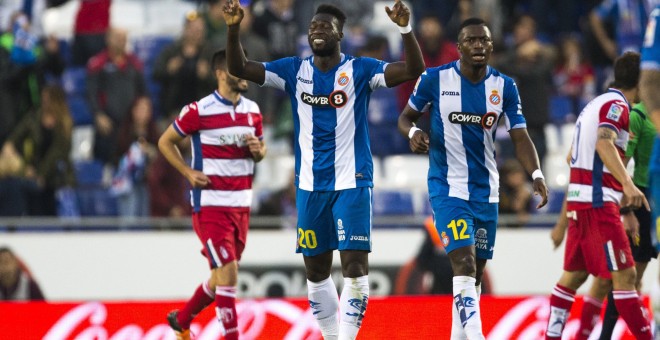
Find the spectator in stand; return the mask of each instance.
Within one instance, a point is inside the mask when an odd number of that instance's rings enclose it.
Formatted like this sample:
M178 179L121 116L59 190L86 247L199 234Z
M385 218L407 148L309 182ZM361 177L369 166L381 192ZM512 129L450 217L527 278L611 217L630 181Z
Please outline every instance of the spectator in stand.
M183 34L179 40L166 47L159 55L154 65L153 78L162 85L161 96L161 103L166 116L166 120L171 120L171 116L179 112L182 107L206 93L214 87L214 81L209 62L212 54L205 42L205 27L203 19L195 12L191 12L186 17Z
M411 6L413 13L413 23L425 16L430 15L437 17L443 25L447 25L453 15L457 9L459 0L430 1L426 0L410 0Z
M106 46L106 34L109 28L111 0L81 0L79 9L76 15L74 27L74 36L72 48L72 63L76 66L85 66L92 57L103 51Z
M577 116L585 104L592 100L596 96L596 91L594 71L590 63L584 59L580 43L577 37L573 36L566 36L561 43L559 62L554 72L553 78L555 87L559 95L565 96L570 99L573 116Z
M297 55L297 38L300 33L296 20L296 12L294 9L295 0L262 0L253 6L255 18L252 29L258 35L267 41L271 58L276 59Z
M507 159L504 163L500 171L501 175L501 180L499 210L499 214L513 214L517 216L519 223L508 224L508 227L523 227L528 220L530 212L533 190L527 180L527 175L518 161L514 159Z
M28 179L23 176L23 163L21 158L16 151L10 144L6 144L2 149L0 153L0 216L4 217L15 216L24 216L29 215L30 196L39 190L38 186L36 182Z
M61 187L73 184L74 180L73 173L69 158L71 148L72 128L73 124L67 104L64 91L59 85L48 85L41 92L41 107L25 117L14 129L8 140L6 146L17 149L26 165L26 176L35 179L40 185L41 189L30 201L30 214L40 216L53 216L57 214L56 191Z
M64 60L59 54L59 46L57 40L52 36L42 41L32 30L30 22L24 14L17 12L12 17L12 25L0 38L0 100L3 104L2 109L2 123L0 129L0 139L9 132L12 127L23 118L26 113L39 107L40 95L40 89L47 83L47 76L59 77L64 69Z
M161 153L157 153L156 157L149 167L147 174L147 178L149 190L151 215L155 217L181 217L190 215L190 187L189 183L165 158ZM184 159L190 160L190 138L185 138L178 147Z
M137 98L131 109L131 113L126 118L119 131L117 156L119 160L118 167L112 182L111 193L118 197L118 208L119 216L130 217L140 216L145 217L150 215L150 199L146 175L149 165L156 157L157 153L156 146L159 136L159 132L153 119L151 100L146 95Z
M266 226L266 228L273 229L295 229L295 223L297 214L296 199L295 173L292 172L286 186L272 193L261 202L259 206L258 215L271 217L278 216L282 218L282 222L280 225Z
M523 113L527 112L526 116L527 130L536 147L541 164L546 151L544 127L549 121L549 101L552 90L552 75L556 53L554 48L539 41L536 35L536 25L534 19L528 15L522 15L516 22L513 33L515 45L510 47L502 56L495 61L496 67L504 73L514 78L518 86Z
M226 1L227 0L206 0L206 5L202 7L200 15L205 25L206 42L213 50L222 49L226 47L226 37L227 27L222 14L222 9Z
M27 268L8 247L0 247L0 301L43 301L45 298L38 283L36 282Z
M417 23L416 27L419 44L422 51L423 57L426 65L443 65L455 60L459 59L459 54L457 49L455 43L446 38L443 25L438 17L430 14L421 17ZM415 85L415 81L410 81L404 83L397 88L399 113L405 106L409 97L413 90Z
M87 89L87 95L90 108L95 117L95 130L94 153L95 158L109 165L114 160L116 151L118 127L124 120L136 98L146 94L146 87L141 63L137 57L127 52L127 30L112 28L108 32L106 41L107 45L106 49L92 58L88 64Z

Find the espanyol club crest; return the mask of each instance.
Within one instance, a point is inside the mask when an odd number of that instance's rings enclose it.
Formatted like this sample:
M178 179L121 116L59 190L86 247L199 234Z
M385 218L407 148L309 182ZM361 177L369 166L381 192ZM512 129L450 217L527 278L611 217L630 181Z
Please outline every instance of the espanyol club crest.
M248 113L247 117L248 123L249 126L253 126L253 121L252 114Z
M489 100L491 104L496 105L500 104L501 100L501 98L497 90L493 90L491 93L490 97L489 95Z
M346 74L345 72L342 72L339 77L338 76L337 83L341 86L346 86L348 83L350 79Z
M449 239L446 233L446 232L443 231L441 234L441 238L442 242L445 247L448 246L449 242Z

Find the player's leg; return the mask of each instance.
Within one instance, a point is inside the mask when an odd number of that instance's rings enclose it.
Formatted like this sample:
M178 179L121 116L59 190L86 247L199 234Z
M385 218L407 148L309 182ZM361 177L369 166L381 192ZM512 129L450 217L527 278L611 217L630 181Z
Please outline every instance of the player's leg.
M190 339L190 325L194 317L215 300L215 289L209 286L209 279L198 286L193 295L180 310L175 310L170 312L167 317L168 322L175 332L177 339L182 340ZM204 240L206 236L200 226L199 214L196 213L192 215L193 227L199 239Z
M433 209L435 224L451 263L453 272L453 292L454 298L452 308L452 326L451 339L484 339L483 334L476 287L476 278L475 223L474 213L468 202L461 199L449 197L437 197L430 200Z
M335 229L331 211L332 193L328 192L313 192L297 189L296 194L296 202L298 214L297 233L297 243L296 252L303 254L307 280L308 296L308 301L325 340L337 340L339 335L339 322L337 317L339 306L339 298L336 287L330 275L334 249L337 249L337 234Z
M569 219L569 225L567 230L564 259L563 272L559 280L553 289L550 299L550 314L546 331L546 339L561 339L564 327L569 317L572 305L575 299L576 290L585 282L588 277L587 267L584 253L581 244L581 236L591 223L591 216L580 211L571 211L572 219Z
M630 330L637 339L652 339L651 328L642 311L642 306L636 288L636 272L630 246L618 213L618 207L609 206L605 205L595 216L598 223L593 226L597 226L605 241L601 253L606 256L596 256L595 260L606 258L606 267L611 273L613 288L613 295L617 310L626 322Z
M335 226L338 237L338 248L340 252L344 285L340 297L340 317L339 340L356 339L367 309L369 294L368 269L368 254L371 250L372 202L372 188L357 188L337 192L337 198L332 209Z
M238 264L236 260L232 261L214 269L212 272L211 285L215 287L215 293L216 313L218 320L223 326L224 339L229 340L236 340L239 338L238 327L238 322L236 310L236 287L238 275Z
M607 278L594 277L594 280L587 295L584 298L584 302L582 307L580 323L576 337L576 339L585 340L589 338L594 327L599 321L604 299L611 290L612 286L611 279Z

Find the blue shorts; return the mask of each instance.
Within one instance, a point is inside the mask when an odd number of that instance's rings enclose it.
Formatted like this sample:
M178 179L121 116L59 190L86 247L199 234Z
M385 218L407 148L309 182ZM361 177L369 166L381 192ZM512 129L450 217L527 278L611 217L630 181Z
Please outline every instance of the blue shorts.
M459 198L449 197L434 197L430 199L434 217L434 223L447 253L459 248L471 246L475 246L476 250L476 257L479 259L492 259L496 236L496 231L498 215L498 203L469 202Z
M331 250L358 250L371 251L372 203L372 188L367 187L335 191L324 191L312 192L299 189L296 190L296 203L298 214L296 252L308 256L315 256Z

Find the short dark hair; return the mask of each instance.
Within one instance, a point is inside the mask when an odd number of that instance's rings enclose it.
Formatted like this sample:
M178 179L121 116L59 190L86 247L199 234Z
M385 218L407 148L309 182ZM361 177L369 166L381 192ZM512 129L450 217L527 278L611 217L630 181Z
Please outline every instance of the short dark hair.
M468 26L478 25L482 25L484 26L487 24L486 23L483 19L475 17L473 17L465 20L460 24L459 29L459 35L463 28L464 28Z
M339 31L342 31L346 20L346 16L343 11L339 8L333 5L329 4L320 4L317 8L315 15L320 14L327 14L333 16L338 20L339 26Z
M615 59L614 66L614 81L612 85L613 87L625 90L633 89L638 86L640 75L640 54L636 52L627 52Z
M219 50L214 53L211 59L211 66L213 70L221 69L226 71L227 70L226 61L226 49L221 49L223 50ZM248 55L246 50L244 49L243 51L246 57Z

